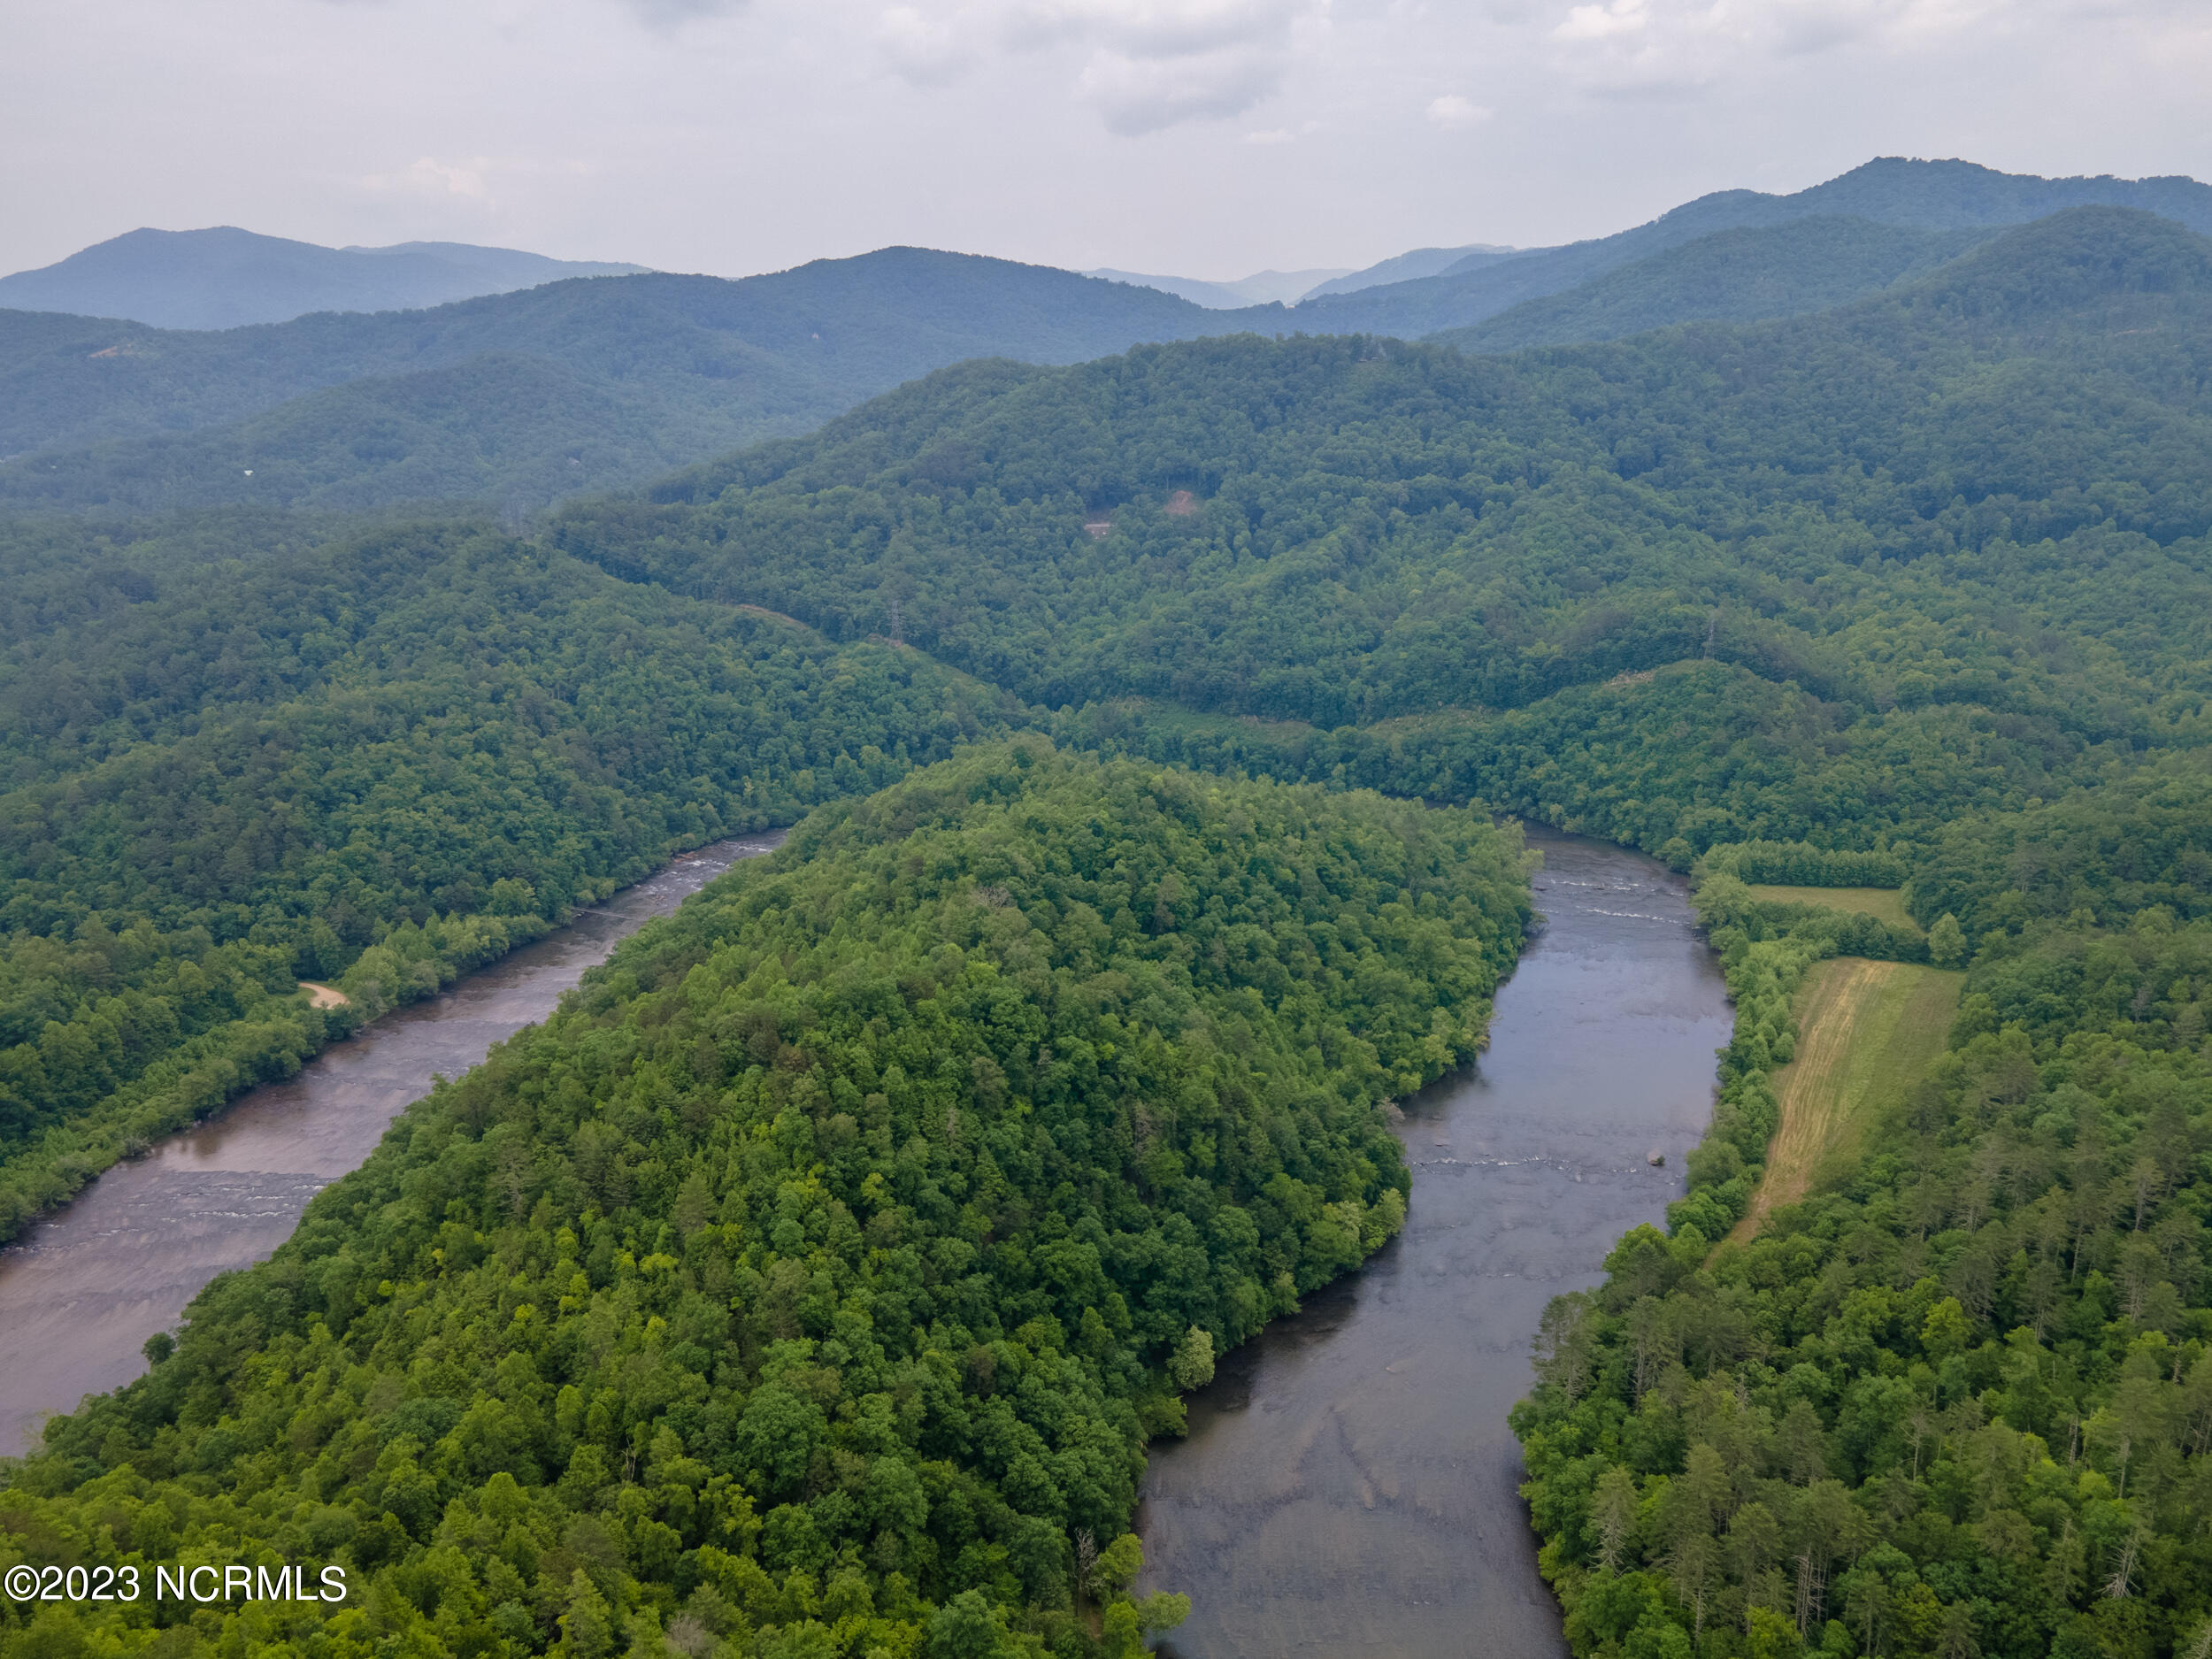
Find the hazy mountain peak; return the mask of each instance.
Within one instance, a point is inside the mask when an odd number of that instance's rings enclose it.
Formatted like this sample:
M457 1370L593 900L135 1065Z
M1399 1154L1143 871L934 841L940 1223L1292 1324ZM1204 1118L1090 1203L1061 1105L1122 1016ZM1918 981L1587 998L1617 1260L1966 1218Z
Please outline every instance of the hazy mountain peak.
M1414 335L1474 325L1525 303L1566 292L1612 271L1724 231L1776 227L1814 217L1855 219L1873 227L1955 233L2024 223L2070 208L2101 205L2145 210L2212 233L2212 188L2188 178L2044 177L2010 174L1962 160L1876 157L1831 180L1787 195L1733 188L1701 196L1626 231L1565 245L1466 260L1435 275L1309 296L1299 311L1303 326L1324 332L1372 332Z
M611 263L564 261L526 251L446 242L412 242L381 248L331 248L226 226L182 232L141 227L80 251L54 265L0 278L0 307L126 319L171 328L211 329L279 321L320 311L366 311L414 309L571 278L638 273L645 267Z
M1967 315L2031 317L2059 312L2088 316L2102 304L2132 296L2212 294L2212 242L2165 217L2124 206L2092 205L2066 209L2001 234L1915 285L1913 298Z
M2104 205L2141 208L2179 220L2200 231L2212 230L2212 187L2181 175L2129 180L2106 175L2054 178L2009 173L1963 160L1880 157L1793 194L1770 194L1739 189L1712 193L1662 214L1653 225L1723 215L1739 222L1763 222L1809 214L1849 214L1886 224L1949 229L2022 223L2075 206Z
M1515 255L1519 250L1502 244L1470 244L1457 247L1430 247L1413 250L1321 284L1302 297L1309 299L1328 295L1349 293L1377 286L1441 275L1455 270L1477 268Z
M1290 304L1333 280L1348 274L1348 268L1337 267L1287 272L1267 270L1229 282L1125 272L1110 268L1099 268L1081 273L1087 277L1156 288L1210 310L1232 310L1278 303Z

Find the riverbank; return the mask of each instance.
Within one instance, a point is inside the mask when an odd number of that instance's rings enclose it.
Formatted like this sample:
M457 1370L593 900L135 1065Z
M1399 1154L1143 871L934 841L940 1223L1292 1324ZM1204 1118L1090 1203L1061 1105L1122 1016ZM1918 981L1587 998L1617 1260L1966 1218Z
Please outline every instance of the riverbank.
M699 848L427 1000L388 1014L300 1067L296 1075L249 1090L224 1111L99 1176L72 1202L37 1221L0 1255L0 1454L14 1454L45 1416L131 1381L143 1369L142 1343L178 1323L190 1300L215 1275L264 1259L289 1234L312 1194L365 1159L398 1115L440 1076L458 1077L511 1033L549 1015L562 995L621 941L740 861L771 850L782 841L779 832Z
M1529 1343L1551 1296L1598 1281L1604 1256L1630 1226L1661 1223L1713 1109L1715 1050L1728 1041L1732 1020L1717 964L1696 933L1682 878L1624 849L1530 829L1530 842L1547 856L1534 889L1548 924L1497 995L1489 1048L1478 1066L1407 1102L1402 1132L1415 1181L1402 1238L1222 1362L1214 1384L1190 1400L1188 1439L1154 1443L1139 1522L1152 1582L1192 1594L1193 1617L1161 1650L1187 1659L1307 1654L1457 1657L1479 1630L1483 1650L1521 1656L1565 1653L1557 1604L1538 1572L1508 1412L1532 1385Z

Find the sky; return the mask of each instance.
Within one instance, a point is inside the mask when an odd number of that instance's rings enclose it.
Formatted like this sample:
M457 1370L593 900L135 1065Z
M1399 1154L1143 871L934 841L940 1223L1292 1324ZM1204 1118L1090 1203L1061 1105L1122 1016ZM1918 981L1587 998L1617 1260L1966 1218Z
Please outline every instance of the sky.
M1534 246L1617 231L1714 188L1800 189L1878 155L1963 157L2016 173L2212 175L2212 0L0 0L0 272L37 266L130 228L229 225L333 245L450 239L734 276L904 242L1060 265L1231 280L1263 268L1357 267L1412 247L1487 242Z

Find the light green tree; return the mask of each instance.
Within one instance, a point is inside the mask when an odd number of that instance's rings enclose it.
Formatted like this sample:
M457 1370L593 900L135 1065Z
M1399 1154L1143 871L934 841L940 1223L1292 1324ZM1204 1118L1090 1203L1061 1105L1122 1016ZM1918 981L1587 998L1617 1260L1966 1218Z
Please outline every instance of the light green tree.
M1202 1327L1192 1325L1166 1363L1170 1378L1179 1390L1188 1392L1202 1387L1211 1381L1215 1372L1215 1355L1211 1333Z
M1969 956L1968 942L1955 916L1947 912L1935 922L1929 931L1928 946L1930 961L1938 968L1955 969L1963 966Z

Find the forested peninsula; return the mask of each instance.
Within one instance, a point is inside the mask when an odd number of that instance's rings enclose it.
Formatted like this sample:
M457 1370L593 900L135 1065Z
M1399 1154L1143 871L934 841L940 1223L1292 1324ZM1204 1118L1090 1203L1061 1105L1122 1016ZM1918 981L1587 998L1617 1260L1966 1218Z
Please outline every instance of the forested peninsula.
M368 1008L418 992L677 846L812 812L786 847L639 937L562 1014L412 1111L271 1264L213 1286L144 1381L57 1423L0 1492L0 1540L15 1558L114 1563L182 1548L341 1560L373 1588L342 1611L0 1613L9 1651L90 1654L287 1641L309 1651L909 1655L1124 1653L1177 1608L1132 1598L1126 1514L1143 1448L1220 1352L1389 1235L1407 1187L1381 1102L1470 1057L1529 914L1509 816L1612 838L1687 871L1738 1010L1712 1126L1668 1225L1624 1240L1599 1288L1554 1306L1519 1429L1543 1561L1578 1655L2202 1655L2212 1635L2212 1168L2206 992L2212 972L2212 242L2141 211L2083 207L1989 236L1865 299L1816 313L1494 355L1371 336L1186 342L1067 368L964 363L830 422L511 534L475 520L243 515L12 525L4 641L7 1162L18 1219L128 1148L327 1040L296 979L333 974ZM1771 1180L1810 993L1839 959L1906 972L1946 998L1942 1035L1793 1187Z
M307 1552L350 1563L361 1580L345 1609L262 1602L229 1621L224 1639L317 1655L555 1648L591 1658L651 1642L770 1654L1134 1652L1142 1629L1176 1622L1179 1598L1125 1594L1141 1555L1125 1532L1145 1438L1179 1425L1178 1393L1210 1377L1214 1355L1361 1260L1402 1225L1407 1174L1383 1107L1477 1053L1492 993L1529 923L1517 838L1470 812L1062 756L1038 740L977 749L873 797L818 811L784 846L627 942L563 1012L419 1108L362 1170L321 1195L273 1263L218 1283L145 1380L57 1426L0 1500L12 1537L129 1560L248 1551L272 1567ZM159 1638L144 1607L35 1624L23 1641L134 1649Z

